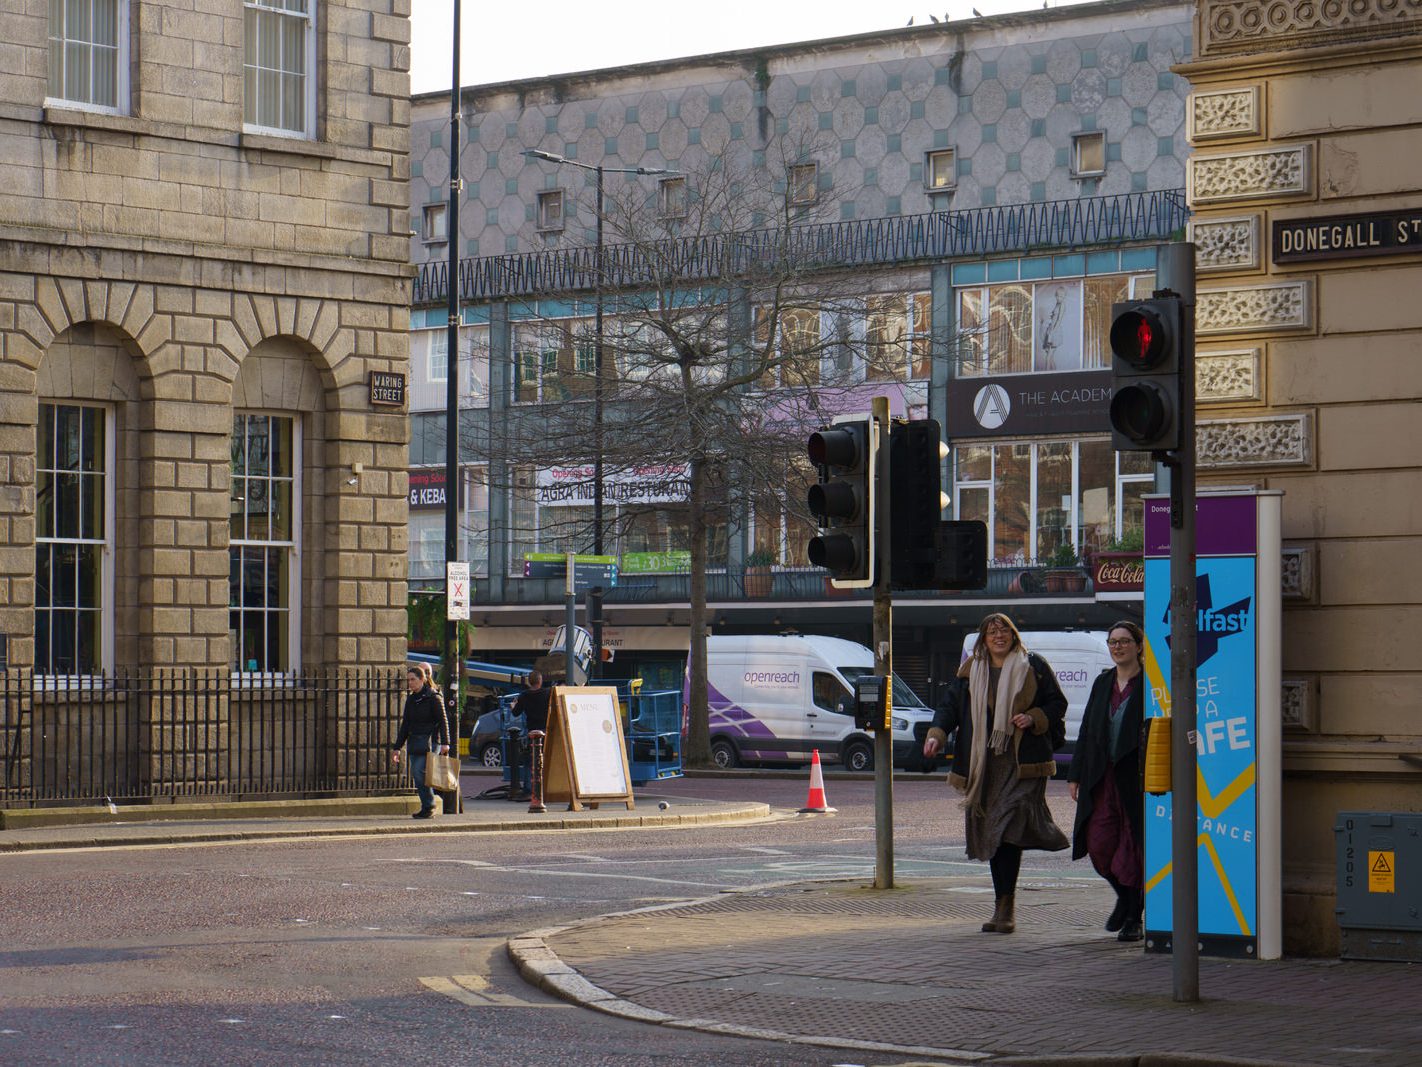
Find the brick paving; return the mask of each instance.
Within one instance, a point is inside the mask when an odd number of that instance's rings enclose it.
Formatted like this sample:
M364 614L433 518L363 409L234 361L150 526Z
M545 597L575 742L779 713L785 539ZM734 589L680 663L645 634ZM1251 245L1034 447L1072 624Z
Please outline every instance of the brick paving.
M1043 883L1019 891L1017 932L1011 936L985 935L978 928L992 906L980 879L932 879L881 893L854 882L818 883L729 894L698 902L607 917L541 934L541 944L596 989L576 999L596 1002L604 993L663 1016L658 1021L729 1026L833 1042L876 1042L967 1061L1076 1057L1075 1062L1133 1062L1142 1057L1201 1063L1255 1061L1311 1067L1415 1067L1422 1062L1422 968L1412 964L1325 960L1239 961L1201 958L1199 1004L1174 1003L1171 958L1118 942L1100 928L1111 901L1104 885Z

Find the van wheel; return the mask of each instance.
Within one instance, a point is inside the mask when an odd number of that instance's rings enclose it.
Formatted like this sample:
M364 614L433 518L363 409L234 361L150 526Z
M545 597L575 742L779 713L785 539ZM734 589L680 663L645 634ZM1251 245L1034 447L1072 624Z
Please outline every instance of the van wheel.
M872 770L874 766L874 754L872 748L867 741L857 740L849 742L844 748L841 759L844 766L847 770L859 772Z
M730 741L719 737L711 743L710 751L712 760L715 766L720 769L731 769L739 766L740 761L735 745Z

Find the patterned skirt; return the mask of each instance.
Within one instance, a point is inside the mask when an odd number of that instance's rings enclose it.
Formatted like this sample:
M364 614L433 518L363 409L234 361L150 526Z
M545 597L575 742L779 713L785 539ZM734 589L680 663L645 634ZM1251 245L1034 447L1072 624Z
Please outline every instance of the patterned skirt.
M1046 800L1046 777L1018 779L1016 756L1010 750L1002 754L987 753L987 764L980 798L982 811L966 808L966 849L969 859L990 860L1003 842L1027 849L1058 851L1069 847L1068 838L1053 821Z

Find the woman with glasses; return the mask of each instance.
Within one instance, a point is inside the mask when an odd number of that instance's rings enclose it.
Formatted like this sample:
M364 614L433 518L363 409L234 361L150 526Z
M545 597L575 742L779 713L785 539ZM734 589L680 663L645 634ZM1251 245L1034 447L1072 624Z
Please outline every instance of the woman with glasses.
M992 918L981 927L984 932L1008 934L1015 930L1015 890L1023 849L1058 851L1066 848L1069 841L1053 821L1046 802L1046 783L1055 771L1054 751L1064 743L1067 701L1049 664L1041 657L1027 651L1014 624L1005 615L994 613L983 619L973 653L959 668L957 684L950 686L944 704L938 708L924 744L924 757L931 759L946 746L948 736L957 730L949 780L965 797L967 856L990 863L996 903Z
M1117 901L1104 926L1108 932L1118 932L1118 941L1133 942L1143 938L1144 880L1142 761L1143 679L1142 669L1143 631L1133 622L1120 621L1108 631L1108 649L1115 666L1103 672L1094 683L1084 714L1068 775L1070 795L1077 805L1073 836L1073 860L1088 854L1096 871L1115 889Z

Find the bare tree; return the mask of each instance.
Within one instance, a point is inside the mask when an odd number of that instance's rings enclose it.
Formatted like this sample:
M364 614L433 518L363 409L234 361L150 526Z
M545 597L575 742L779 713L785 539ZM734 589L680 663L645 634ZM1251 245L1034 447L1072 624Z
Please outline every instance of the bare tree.
M685 479L686 499L681 536L690 555L690 730L684 758L692 766L710 760L706 675L707 574L741 526L745 501L769 501L810 530L803 490L812 477L803 454L806 431L843 412L870 379L902 379L909 359L904 296L866 294L861 280L833 269L803 237L834 205L817 185L811 151L802 149L776 167L709 158L704 169L665 181L655 191L627 182L602 205L608 241L598 282L605 311L601 359L596 358L590 319L539 321L524 329L548 331L551 354L520 357L531 371L556 370L558 392L546 397L521 380L526 402L538 405L536 441L525 435L517 444L525 465L588 456L595 446L592 404L600 365L604 418L600 443L605 478L614 483L622 471L659 466ZM578 517L573 541L589 542L585 512ZM638 521L640 509L622 507L616 521L626 524Z

